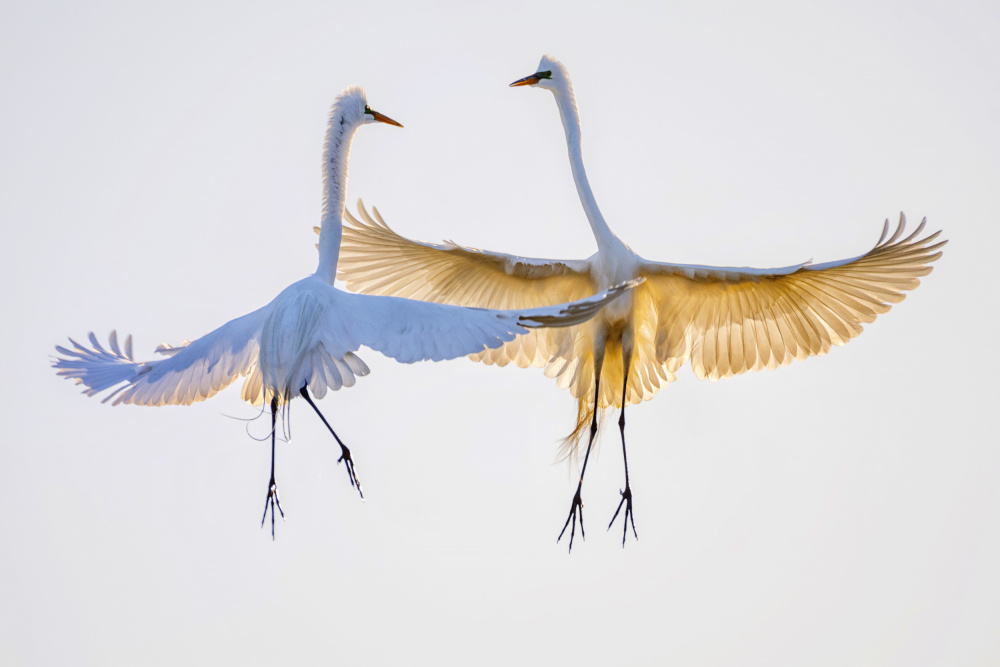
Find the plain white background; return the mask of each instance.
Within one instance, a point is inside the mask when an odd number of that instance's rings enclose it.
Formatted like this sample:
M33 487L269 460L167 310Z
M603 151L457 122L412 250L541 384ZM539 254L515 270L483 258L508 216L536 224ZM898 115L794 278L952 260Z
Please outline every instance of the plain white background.
M1000 172L1000 11L993 2L665 3L660 6L584 3L257 3L6 3L0 21L0 173L4 523L0 553L0 662L6 665L515 663L746 665L982 665L1000 662L1000 520L995 270ZM101 405L48 368L55 345L87 333L133 332L137 356L198 335L267 302L284 286L313 271L321 195L320 151L328 105L349 84L365 85L371 106L406 125L362 127L354 144L347 198L365 197L402 234L542 257L587 257L595 248L570 177L561 126L550 93L506 85L532 72L544 52L568 65L581 109L585 157L597 199L615 232L646 257L679 262L772 266L857 255L875 243L885 217L927 218L951 243L921 286L856 340L822 358L717 383L698 382L687 369L656 399L627 411L638 542L606 531L623 476L616 429L607 427L584 489L588 533L569 556L555 541L574 491L571 469L554 461L557 441L572 427L575 403L537 370L498 369L461 361L401 366L363 350L373 374L320 404L354 453L368 499L362 503L335 462L339 449L306 405L292 404L292 442L278 444L278 478L287 517L274 542L259 526L268 473L267 423L232 390L194 407L150 409Z

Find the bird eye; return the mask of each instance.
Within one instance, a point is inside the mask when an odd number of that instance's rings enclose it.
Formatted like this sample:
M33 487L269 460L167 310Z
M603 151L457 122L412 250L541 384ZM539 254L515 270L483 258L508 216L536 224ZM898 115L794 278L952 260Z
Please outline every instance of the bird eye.
M364 108L364 112L365 114L374 115L373 111L370 109L369 105L366 104Z
M536 73L536 76L540 79L551 79L552 74L551 70L547 70L545 71L541 71Z

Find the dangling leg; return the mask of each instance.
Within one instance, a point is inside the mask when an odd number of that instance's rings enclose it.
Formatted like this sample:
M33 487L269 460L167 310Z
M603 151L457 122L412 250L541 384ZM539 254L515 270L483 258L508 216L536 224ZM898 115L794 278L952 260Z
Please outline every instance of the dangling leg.
M271 471L268 492L265 502L265 508L262 520L262 527L264 526L269 506L272 516L272 541L275 537L275 506L281 514L284 521L284 514L280 504L275 478L275 448L276 426L278 407L278 400L275 395L271 401L272 423L271 436L272 444Z
M588 444L584 462L582 467L578 486L571 505L571 509L565 524L557 539L558 543L572 520L571 534L569 544L569 552L571 552L577 516L578 511L581 529L581 536L585 539L583 516L583 505L581 496L582 484L592 446L596 436L598 424L598 402L600 394L600 380L603 361L603 344L600 344L600 354L595 353L594 366L595 381L594 410L589 436Z
M637 535L634 523L634 516L632 510L632 493L630 489L625 440L625 412L628 382L628 373L632 355L632 345L623 346L624 383L623 387L621 415L619 421L623 450L623 455L625 474L625 489L620 492L622 497L618 507L608 527L609 531L624 504L627 511L623 519L623 548L627 534L627 530L630 520L636 540Z
M337 435L308 394L306 385L300 389L300 394L316 412L320 418L334 437L342 449L342 456L338 459L338 463L344 461L351 486L357 489L362 499L364 498L361 484L356 475L354 464L350 451Z

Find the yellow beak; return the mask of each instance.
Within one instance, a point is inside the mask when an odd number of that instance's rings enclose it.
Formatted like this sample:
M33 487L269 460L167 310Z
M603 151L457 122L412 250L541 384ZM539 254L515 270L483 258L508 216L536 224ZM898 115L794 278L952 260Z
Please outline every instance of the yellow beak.
M403 128L403 125L396 121L376 111L371 111L371 114L374 118L377 121L396 126Z
M537 83L540 79L536 73L518 80L508 85L511 87L516 87L528 85L533 85Z

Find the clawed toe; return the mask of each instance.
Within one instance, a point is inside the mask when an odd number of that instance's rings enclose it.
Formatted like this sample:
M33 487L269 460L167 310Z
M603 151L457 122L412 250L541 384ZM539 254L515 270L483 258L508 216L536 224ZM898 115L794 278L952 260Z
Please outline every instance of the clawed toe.
M342 455L338 460L338 464L344 461L350 483L352 487L357 489L361 498L364 499L362 487L360 482L356 474L354 463L349 450L346 446L342 445Z
M581 497L581 491L582 481L580 487L579 485L572 502L571 509L563 528L557 539L557 543L561 540L567 527L569 527L572 521L571 533L569 543L569 552L571 552L575 531L576 523L578 517L581 530L581 537L585 540L585 535L583 517L583 505Z
M263 529L269 509L272 517L271 525L272 531L272 540L275 540L275 507L280 514L284 522L285 516L281 507L276 484L273 477L270 482L267 496L265 500L265 507L261 525Z
M624 547L627 535L627 530L630 523L632 527L635 538L638 539L634 523L634 517L632 503L632 492L627 484L625 490L619 492L622 497L618 507L608 526L609 531L622 508L623 504L625 507L625 514L623 518L623 547Z

